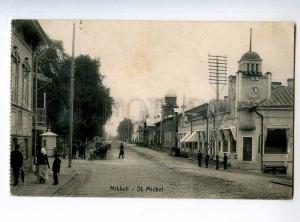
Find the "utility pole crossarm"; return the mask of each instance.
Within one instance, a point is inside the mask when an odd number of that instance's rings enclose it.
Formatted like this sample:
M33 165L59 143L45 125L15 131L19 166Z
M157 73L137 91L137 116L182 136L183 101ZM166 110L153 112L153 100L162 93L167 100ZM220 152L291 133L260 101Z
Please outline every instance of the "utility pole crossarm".
M219 118L219 97L223 87L220 92L220 86L222 85L226 85L227 81L227 56L212 55L208 55L209 75L209 83L216 86L215 92L216 90L216 105L215 120L216 126L215 124L216 138L216 144L215 148L216 148L215 152L216 156L216 160L218 161L219 143L219 139L218 132L220 123ZM208 149L206 152L208 153Z

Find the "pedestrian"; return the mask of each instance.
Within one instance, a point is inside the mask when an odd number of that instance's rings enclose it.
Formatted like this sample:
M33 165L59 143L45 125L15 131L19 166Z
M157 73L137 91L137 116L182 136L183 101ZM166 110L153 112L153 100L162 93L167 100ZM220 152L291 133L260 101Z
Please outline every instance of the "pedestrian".
M19 144L15 144L15 150L11 152L11 160L10 158L11 163L12 171L13 169L14 182L13 186L17 186L18 184L20 173L21 168L22 170L23 162L23 156L21 152L19 150Z
M123 160L124 156L124 146L122 142L121 142L120 146L119 157L118 158L120 159L121 155Z
M83 142L81 142L79 148L79 155L81 158L82 159L86 160L85 159L85 146Z
M67 151L66 153L67 149L66 147L67 145L64 141L62 144L62 156L64 160L66 156L66 155Z
M228 158L226 154L227 153L224 153L223 162L224 166L224 170L228 169L227 168L227 164Z
M38 168L39 178L39 182L44 184L48 179L48 169L50 169L50 167L47 154L45 148L41 148L41 150L38 156L37 160Z
M206 152L205 158L205 162L206 168L208 168L209 156L208 152L207 154Z
M72 159L76 159L77 149L77 144L78 143L74 142L72 148Z
M217 153L216 158L216 168L218 171L219 167L219 155Z
M200 150L197 155L198 163L199 167L201 167L203 154L202 154Z
M55 159L52 166L53 176L53 185L58 185L59 181L58 183L58 176L60 172L61 159L60 161L58 154L54 154Z

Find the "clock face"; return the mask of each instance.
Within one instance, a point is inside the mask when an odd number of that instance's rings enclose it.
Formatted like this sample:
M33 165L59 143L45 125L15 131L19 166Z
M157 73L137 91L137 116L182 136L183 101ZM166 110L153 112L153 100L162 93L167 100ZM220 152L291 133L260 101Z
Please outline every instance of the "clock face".
M260 95L260 91L258 87L257 86L254 86L250 87L249 91L248 94L249 92L249 97L252 99L257 99Z

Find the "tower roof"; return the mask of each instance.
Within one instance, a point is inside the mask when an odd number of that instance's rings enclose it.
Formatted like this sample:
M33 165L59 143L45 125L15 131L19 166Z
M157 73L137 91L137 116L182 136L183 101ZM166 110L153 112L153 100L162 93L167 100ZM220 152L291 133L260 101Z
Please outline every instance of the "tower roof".
M262 60L260 56L258 55L259 54L253 51L249 51L244 54L243 55L240 60L240 61L245 60Z

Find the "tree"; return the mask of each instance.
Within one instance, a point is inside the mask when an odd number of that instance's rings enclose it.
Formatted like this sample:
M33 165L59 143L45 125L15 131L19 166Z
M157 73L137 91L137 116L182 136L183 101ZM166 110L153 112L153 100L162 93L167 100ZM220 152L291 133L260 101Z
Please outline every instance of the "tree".
M126 118L120 122L117 129L118 135L120 140L127 141L125 140L130 140L132 136L133 129L133 125L131 119L128 119Z
M100 64L100 59L92 59L87 55L79 55L75 60L75 84L74 107L74 124L75 134L79 139L91 138L96 135L104 137L104 132L103 127L107 121L108 121L112 114L113 99L110 95L110 89L103 85L103 75L99 72Z
M103 85L103 80L104 76L100 73L100 59L92 59L87 55L81 55L75 58L74 113L74 138L80 140L90 139L97 135L100 136L104 136L103 127L112 115L113 98L111 97L109 88ZM47 92L47 123L51 125L51 130L60 135L68 138L69 130L69 106L70 84L70 72L71 58L65 53L62 42L52 40L53 43L51 49L41 58L39 71L52 79L52 83L44 86L38 96L38 104L42 104L43 96L43 92Z

